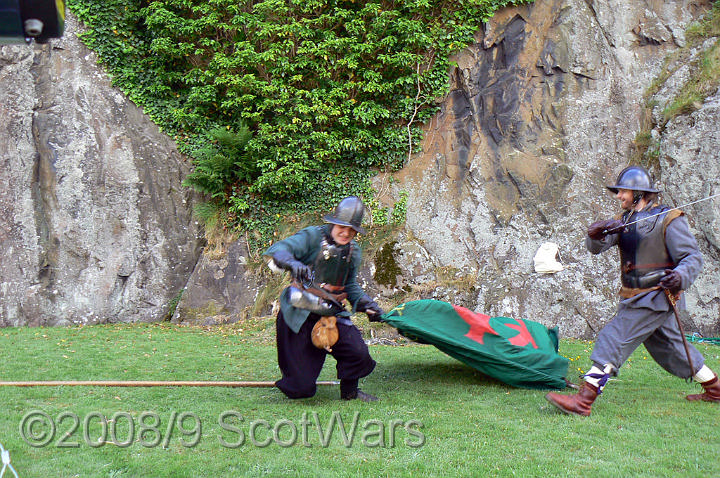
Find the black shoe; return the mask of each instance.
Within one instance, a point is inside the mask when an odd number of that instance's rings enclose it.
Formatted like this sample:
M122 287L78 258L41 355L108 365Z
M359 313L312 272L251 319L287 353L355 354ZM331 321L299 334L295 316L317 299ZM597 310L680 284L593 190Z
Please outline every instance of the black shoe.
M358 399L364 402L374 402L379 400L378 398L370 394L364 392L360 390L355 391L347 394L340 397L344 400L351 400Z

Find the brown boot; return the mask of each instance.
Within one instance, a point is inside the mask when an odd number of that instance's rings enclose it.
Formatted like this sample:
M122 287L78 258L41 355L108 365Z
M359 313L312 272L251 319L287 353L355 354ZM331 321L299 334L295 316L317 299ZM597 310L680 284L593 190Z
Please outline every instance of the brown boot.
M563 412L569 414L573 414L583 416L589 416L591 411L591 406L598 395L598 388L585 381L578 393L571 395L562 395L554 392L548 393L545 397L548 401Z
M715 377L707 382L701 383L701 385L704 389L704 393L700 394L695 394L686 396L686 400L693 401L701 400L711 402L720 402L720 383L716 374Z

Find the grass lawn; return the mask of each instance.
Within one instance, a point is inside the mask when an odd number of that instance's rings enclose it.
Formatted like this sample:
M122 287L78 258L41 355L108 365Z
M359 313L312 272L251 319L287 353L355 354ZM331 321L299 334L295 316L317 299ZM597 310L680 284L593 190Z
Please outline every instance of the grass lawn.
M10 454L11 464L21 477L169 477L280 476L316 477L477 476L690 476L705 477L720 476L719 404L687 402L683 397L700 389L666 373L640 348L595 404L591 418L561 415L545 401L543 391L516 389L490 379L429 346L410 344L402 346L374 345L370 349L379 366L360 386L381 398L381 402L369 403L339 401L338 386L321 386L314 398L291 402L275 388L165 387L139 388L81 387L0 387L0 442ZM252 322L208 329L157 324L113 325L61 328L0 328L2 352L1 380L274 380L279 378L273 340L273 320L259 319ZM587 369L592 343L563 339L559 351L571 360L570 379L579 382L578 375ZM702 344L698 347L712 369L720 370L720 347ZM335 380L333 359L329 358L320 380Z

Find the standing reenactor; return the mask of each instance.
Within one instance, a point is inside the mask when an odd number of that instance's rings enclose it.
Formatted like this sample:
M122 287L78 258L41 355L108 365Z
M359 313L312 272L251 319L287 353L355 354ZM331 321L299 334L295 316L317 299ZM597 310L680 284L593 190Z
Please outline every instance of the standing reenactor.
M686 396L688 400L720 401L720 386L717 375L704 364L704 357L691 345L686 343L673 309L685 309L685 299L681 292L693 283L702 268L703 260L683 212L655 203L658 194L647 171L643 167L631 166L621 171L615 185L606 187L615 194L624 212L617 218L595 222L587 228L586 247L591 253L598 254L618 245L621 261L621 298L616 315L600 332L591 355L592 367L585 376L581 389L575 395L547 394L546 399L565 413L587 416L591 413L591 406L611 376L615 376L625 361L640 344L644 344L653 359L671 374L686 379L691 377L702 385L705 393Z
M361 249L354 239L357 233L365 233L361 225L365 207L358 197L352 196L341 200L332 215L324 216L325 225L307 227L287 238L272 245L264 254L272 258L270 266L289 271L295 281L282 292L276 325L278 362L283 377L275 385L290 398L312 397L316 392L316 382L328 353L336 359L341 398L347 400L377 401L375 397L358 389L358 381L372 372L377 363L372 358L359 330L351 320L351 313L342 306L347 299L353 311L364 312L371 321L379 321L383 311L361 288L355 280L361 261ZM337 342L321 346L313 344L314 335L324 331L315 325L323 325L326 317L333 317L337 328Z

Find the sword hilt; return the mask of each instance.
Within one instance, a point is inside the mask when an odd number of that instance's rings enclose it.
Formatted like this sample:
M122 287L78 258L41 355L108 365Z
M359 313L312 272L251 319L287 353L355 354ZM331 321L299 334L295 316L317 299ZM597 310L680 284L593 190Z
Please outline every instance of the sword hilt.
M611 234L617 232L621 231L627 225L623 225L621 226L608 229L605 229L602 231L603 235Z

